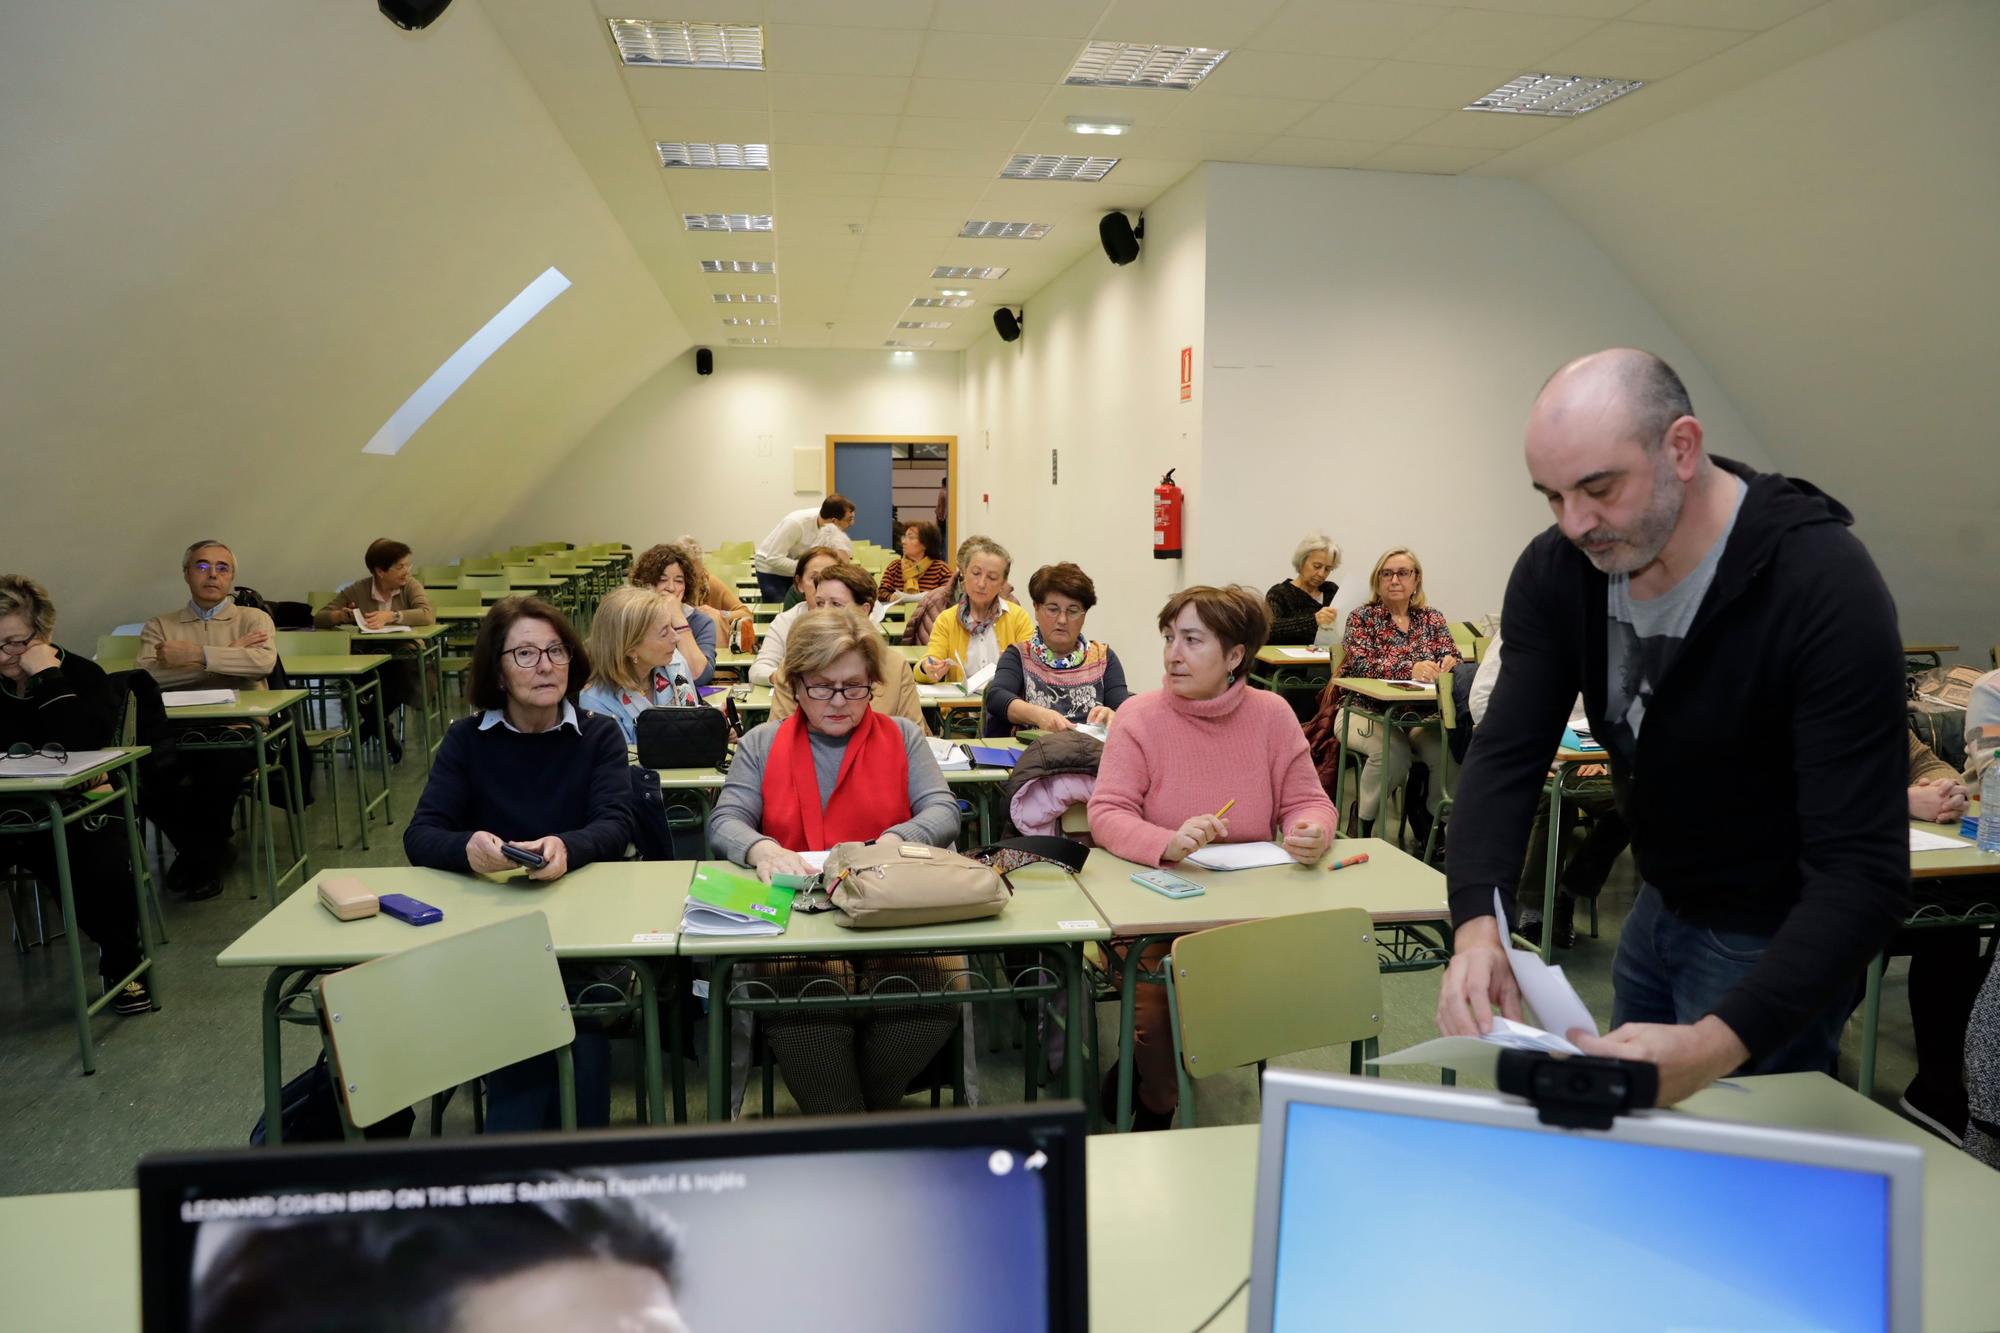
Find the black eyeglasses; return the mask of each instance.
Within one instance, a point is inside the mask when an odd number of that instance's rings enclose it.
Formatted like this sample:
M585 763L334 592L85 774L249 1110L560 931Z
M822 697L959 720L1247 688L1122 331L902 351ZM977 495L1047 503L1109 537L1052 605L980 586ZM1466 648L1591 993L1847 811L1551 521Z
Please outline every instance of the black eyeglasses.
M4 756L5 759L28 759L36 757L43 757L60 762L66 761L68 756L64 746L51 742L38 747L26 742L16 742L9 746Z
M872 685L837 685L821 683L808 683L803 688L804 695L818 701L831 701L837 696L845 700L856 701L868 698L872 693Z
M534 670L545 656L552 665L563 666L569 661L570 653L565 645L556 644L547 647L523 646L507 650L507 654L520 669Z

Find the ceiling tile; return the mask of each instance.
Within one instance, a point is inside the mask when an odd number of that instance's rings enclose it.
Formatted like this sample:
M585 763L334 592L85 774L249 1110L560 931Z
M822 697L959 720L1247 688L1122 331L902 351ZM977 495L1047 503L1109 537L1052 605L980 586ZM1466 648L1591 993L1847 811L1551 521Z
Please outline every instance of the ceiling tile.
M685 170L670 173L661 171L676 212L726 213L731 212L769 213L773 211L772 174L718 170Z
M967 79L933 79L919 78L912 81L905 113L914 116L950 117L1030 120L1048 97L1049 89L1046 84L1001 82Z
M1626 20L1760 31L1774 27L1821 5L1826 0L1646 0L1623 16Z
M1495 155L1492 150L1409 144L1391 145L1361 164L1365 169L1431 174L1456 174L1477 165Z
M816 195L783 196L780 201L783 222L787 225L809 221L863 221L871 215L875 207L875 198L871 193L846 196Z
M984 187L983 181L961 177L924 176L891 173L884 176L881 192L883 199L916 198L960 203L968 207L978 198Z
M634 107L657 107L697 111L766 111L769 104L769 74L748 71L700 70L622 67L620 72Z
M1057 84L1077 58L1078 42L1067 37L1039 37L933 31L927 36L917 73L926 78L952 79L972 77L990 81Z
M1451 11L1445 7L1392 3L1387 0L1288 0L1284 7L1245 44L1255 49L1326 54L1362 59L1386 58L1447 17Z
M1258 150L1254 157L1255 162L1272 165L1324 168L1343 168L1354 167L1384 148L1386 144L1327 139L1279 137Z
M1200 85L1199 96L1205 98L1213 95L1305 98L1319 100L1331 97L1370 68L1373 61L1319 54L1249 50L1233 51Z
M991 0L937 0L930 27L940 30L1082 38L1090 33L1102 10L1102 0L1010 0L1002 5Z
M1090 36L1095 39L1232 49L1246 40L1282 7L1284 0L1233 0L1229 3L1218 3L1214 0L1114 0Z
M1438 119L1437 109L1353 104L1333 102L1309 114L1287 131L1288 136L1384 143L1395 142Z
M1597 19L1478 10L1457 10L1396 53L1398 60L1468 65L1513 65L1522 69L1539 68L1550 53L1581 38L1601 23Z
M1454 4L1464 8L1498 10L1529 14L1551 15L1605 19L1616 18L1633 8L1641 0L1453 0Z
M795 196L872 196L879 191L883 177L879 174L834 170L820 170L816 162L812 167L773 172L777 187L777 197L781 202ZM889 149L870 149L886 156Z
M771 117L765 112L671 109L655 107L634 107L641 129L648 143L661 140L682 142L773 143Z
M900 120L896 141L897 146L930 148L981 149L1005 153L1012 151L1030 122L954 118L905 117Z
M1469 148L1510 149L1559 129L1569 123L1565 120L1543 116L1455 111L1406 137L1407 143Z
M1689 28L1626 22L1607 23L1581 40L1552 54L1549 61L1555 72L1654 80L1668 77L1748 38L1746 32L1711 28Z
M1520 71L1511 66L1486 68L1393 61L1383 61L1340 94L1338 101L1382 106L1429 107L1442 111L1459 109L1517 76Z
M1035 118L1039 121L1061 123L1068 117L1123 120L1138 126L1165 124L1192 94L1162 89L1111 89L1060 85L1051 90L1043 90L1047 96Z
M1199 164L1195 159L1151 158L1129 158L1122 161L1114 173L1126 188L1147 187L1159 191L1177 182Z
M1317 107L1318 103L1302 99L1250 97L1224 97L1203 92L1186 99L1180 112L1173 117L1169 128L1263 134L1274 134L1288 128Z
M862 115L800 112L774 112L769 115L772 144L887 146L895 141L899 116L891 114Z
M953 223L954 231L968 216L972 200L940 200L882 195L875 199L871 213L874 217L905 217Z
M770 83L770 106L773 111L837 112L848 114L887 114L901 112L910 88L910 80L902 78L774 73L766 76Z
M826 0L764 0L764 20L771 24L799 23L835 25L871 28L926 28L929 24L934 0L845 0L837 6L828 4Z
M924 44L924 34L915 30L869 29L814 25L771 25L765 29L765 68L772 72L906 77L914 73Z
M938 149L895 147L890 150L889 171L898 174L989 178L997 176L1007 157L1005 151Z
M685 0L596 0L596 9L605 17L645 18L672 21L690 18ZM762 8L758 0L701 0L700 18L710 21L745 22L756 23L762 19Z
M1187 156L1197 160L1209 160L1243 162L1252 161L1255 153L1275 136L1265 134L1194 130L1189 129L1182 149Z
M780 145L773 149L771 156L772 169L780 197L788 194L795 173L805 171L822 173L879 172L885 168L888 150L886 146L860 144Z
M864 224L864 255L869 253L868 240L880 237L947 239L955 236L963 220L955 222L895 215L869 217Z
M785 234L778 255L781 276L789 280L789 274L797 268L824 265L851 264L859 252L860 238L848 232L845 228L813 227L801 228L797 235Z

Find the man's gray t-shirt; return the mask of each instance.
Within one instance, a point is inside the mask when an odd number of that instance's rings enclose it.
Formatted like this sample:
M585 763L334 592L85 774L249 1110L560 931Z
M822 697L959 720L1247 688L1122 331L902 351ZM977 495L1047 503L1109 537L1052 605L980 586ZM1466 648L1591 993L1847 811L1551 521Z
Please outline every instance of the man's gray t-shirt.
M1629 575L1610 575L1607 606L1608 666L1607 720L1610 735L1599 738L1630 766L1635 759L1638 736L1655 687L1670 666L1709 589L1748 488L1740 478L1733 478L1736 499L1724 528L1693 570L1671 589L1656 598L1636 601L1630 596Z

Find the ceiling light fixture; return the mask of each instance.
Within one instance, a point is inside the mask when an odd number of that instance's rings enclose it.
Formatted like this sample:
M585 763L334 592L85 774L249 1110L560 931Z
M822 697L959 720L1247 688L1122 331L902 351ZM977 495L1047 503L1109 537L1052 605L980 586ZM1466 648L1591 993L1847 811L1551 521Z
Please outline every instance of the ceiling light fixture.
M712 300L716 303L776 304L779 300L778 295L770 293L745 294L741 293L713 293Z
M940 295L943 297L970 297L971 293L969 289L940 289Z
M1185 91L1193 89L1230 53L1225 49L1100 41L1088 41L1063 81L1067 86L1144 87Z
M898 321L896 325L897 329L932 330L939 330L951 327L951 321Z
M931 275L932 279L959 280L997 280L1005 277L1009 270L1007 266L938 266L933 269Z
M1588 76L1541 73L1529 73L1512 80L1463 108L1467 111L1572 118L1598 108L1643 86L1645 81Z
M779 321L771 318L727 317L720 321L724 326L743 326L764 327L777 325Z
M1132 130L1132 122L1079 116L1066 117L1065 123L1070 132L1081 135L1123 136Z
M718 260L700 260L701 271L710 274L726 273L749 274L777 274L776 261Z
M727 340L733 345L769 345L773 340L767 336L753 336L751 337L733 337Z
M764 64L762 27L752 24L612 18L607 21L621 61L629 66L739 70L763 70Z
M1115 157L1043 154L1015 154L999 174L1002 179L1025 180L1076 181L1092 182L1102 180L1121 160Z
M1036 240L1044 236L1051 228L1052 224L1033 222L1012 222L981 220L968 220L957 235L962 238L1009 239Z
M657 141L656 148L662 167L684 169L716 169L758 171L769 171L769 147L763 144L698 143Z
M886 340L882 346L899 349L927 349L934 346L934 342L926 340L914 341Z
M689 231L728 232L769 232L774 230L774 219L772 215L760 214L733 213L729 214L683 214L684 228Z
M935 297L924 297L914 298L910 303L913 307L936 308L967 308L975 303L964 293L954 293Z

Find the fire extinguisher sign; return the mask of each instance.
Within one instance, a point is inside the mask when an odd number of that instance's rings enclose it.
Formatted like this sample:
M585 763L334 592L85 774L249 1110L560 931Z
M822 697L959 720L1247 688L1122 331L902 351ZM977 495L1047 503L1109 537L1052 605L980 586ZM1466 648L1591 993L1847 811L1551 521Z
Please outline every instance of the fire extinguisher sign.
M1193 381L1193 350L1191 346L1185 346L1180 350L1179 373L1179 397L1182 402L1191 401Z

